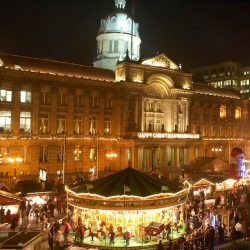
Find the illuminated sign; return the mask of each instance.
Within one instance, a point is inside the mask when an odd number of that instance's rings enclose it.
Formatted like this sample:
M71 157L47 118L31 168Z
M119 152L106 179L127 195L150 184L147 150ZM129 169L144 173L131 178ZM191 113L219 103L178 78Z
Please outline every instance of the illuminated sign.
M162 139L185 139L189 138L192 139L198 139L200 138L200 134L181 133L153 133L145 132L142 132L138 133L138 138L145 138Z
M47 177L47 171L43 169L39 168L39 179L43 181L46 181Z

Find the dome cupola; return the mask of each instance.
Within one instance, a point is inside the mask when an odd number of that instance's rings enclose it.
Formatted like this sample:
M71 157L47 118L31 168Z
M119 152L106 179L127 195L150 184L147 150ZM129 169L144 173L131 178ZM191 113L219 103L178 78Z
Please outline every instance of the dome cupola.
M139 36L139 24L134 22L132 16L126 13L125 8L126 4L126 0L115 0L115 10L105 17L107 18L101 20L99 29L97 37L97 56L94 62L94 67L111 69L115 71L115 66L117 62L123 60L126 56L126 51L129 50L129 55L131 60L138 61L140 58L140 48L141 40Z

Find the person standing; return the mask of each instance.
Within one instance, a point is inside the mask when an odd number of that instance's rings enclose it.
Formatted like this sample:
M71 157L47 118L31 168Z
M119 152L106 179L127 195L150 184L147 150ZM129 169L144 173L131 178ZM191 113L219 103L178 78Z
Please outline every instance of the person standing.
M224 242L224 229L221 224L220 222L219 222L217 230L218 230L218 242L219 244L223 244Z
M59 199L57 202L57 207L58 215L61 214L62 207L62 203Z
M11 225L10 230L11 228L14 232L18 224L18 216L15 216L11 221Z
M129 246L130 237L131 237L129 232L128 231L127 229L124 234L125 242L126 242L126 246Z
M47 226L47 221L46 214L47 213L43 212L40 218L40 220L42 224L42 230L44 230Z
M160 240L157 246L157 250L164 250L163 243L162 245L162 240Z
M215 234L215 230L212 225L211 227L210 225L209 233L209 237L208 235L209 239L209 250L214 250L214 246Z
M109 232L110 240L110 245L113 244L114 244L115 235L114 230L112 230Z
M3 224L4 222L4 210L6 210L2 207L1 206L0 215L0 224Z
M7 221L9 225L11 222L11 213L10 209L8 209L6 215Z

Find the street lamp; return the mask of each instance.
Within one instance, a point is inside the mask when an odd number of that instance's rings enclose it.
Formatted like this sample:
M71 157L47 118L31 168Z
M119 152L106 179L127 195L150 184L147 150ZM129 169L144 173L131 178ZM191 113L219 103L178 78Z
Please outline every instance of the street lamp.
M107 153L106 156L108 160L109 158L110 162L110 171L111 169L111 165L112 159L117 157L117 154L115 153Z
M14 193L16 181L16 163L19 162L19 163L23 161L23 158L21 157L17 154L18 155L10 155L12 156L8 158L8 162L13 163L13 162L15 163L14 168L13 184L13 193Z
M12 163L15 162L14 169L14 177L16 177L16 163L19 162L19 163L23 161L23 158L18 155L10 155L12 156L8 158L8 162Z

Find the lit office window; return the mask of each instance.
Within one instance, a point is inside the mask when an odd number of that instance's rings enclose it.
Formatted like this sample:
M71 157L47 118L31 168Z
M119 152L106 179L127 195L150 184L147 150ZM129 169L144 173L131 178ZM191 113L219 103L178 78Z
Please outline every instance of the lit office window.
M0 101L11 102L12 100L12 91L2 90L0 90Z
M21 91L20 94L20 101L23 103L31 103L31 99L32 93L27 91Z
M96 161L97 159L97 148L95 147L91 147L90 149L89 160L92 161Z
M57 134L61 134L65 132L66 130L66 124L65 115L57 115Z
M11 130L11 111L0 111L0 133L6 132L10 132Z
M31 133L31 113L29 112L20 112L20 132L23 133Z
M89 134L93 135L97 133L97 123L96 118L95 116L91 116L89 119Z

